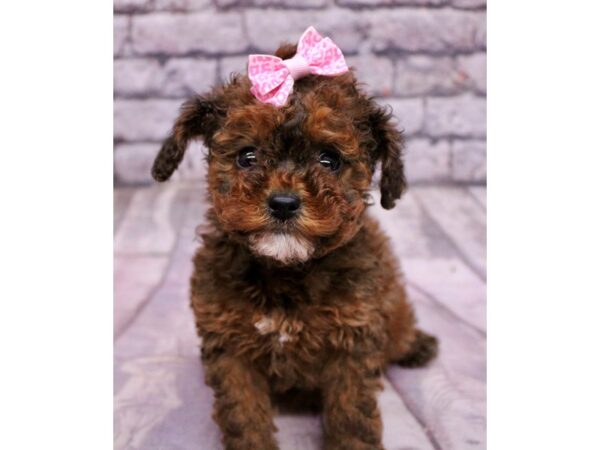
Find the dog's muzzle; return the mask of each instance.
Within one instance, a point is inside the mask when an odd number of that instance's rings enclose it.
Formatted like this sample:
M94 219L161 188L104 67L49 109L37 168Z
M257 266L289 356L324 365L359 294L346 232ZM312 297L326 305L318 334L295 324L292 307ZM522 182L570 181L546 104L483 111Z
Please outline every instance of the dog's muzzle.
M270 214L277 219L284 221L290 219L296 215L300 207L301 202L299 197L294 194L272 194L267 201Z

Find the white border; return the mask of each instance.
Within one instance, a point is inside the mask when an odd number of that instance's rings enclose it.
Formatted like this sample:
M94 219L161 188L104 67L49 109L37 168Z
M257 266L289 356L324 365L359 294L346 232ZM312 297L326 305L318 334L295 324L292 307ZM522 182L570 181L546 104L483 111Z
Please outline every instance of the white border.
M598 61L600 38L598 23L600 8L593 2L497 2L489 4L488 72L489 76L488 130L489 332L488 439L489 449L577 449L600 448L600 439L597 427L600 392L599 344L600 290L597 285L599 267L600 191L598 185L600 165L599 106L600 67Z
M1 307L0 322L2 366L0 401L3 414L0 449L106 449L112 447L112 59L112 4L105 2L51 1L4 2L0 32L2 55L0 108L2 128L0 257L2 264L0 294Z

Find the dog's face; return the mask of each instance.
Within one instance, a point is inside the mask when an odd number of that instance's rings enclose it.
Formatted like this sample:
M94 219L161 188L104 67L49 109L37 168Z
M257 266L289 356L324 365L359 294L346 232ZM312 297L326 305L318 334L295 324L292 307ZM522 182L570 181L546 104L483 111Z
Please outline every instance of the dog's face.
M246 77L238 76L205 97L196 97L186 102L170 136L165 142L155 162L152 175L160 181L167 179L179 164L189 140L201 136L209 149L208 182L215 215L223 230L257 255L271 258L283 264L301 263L324 255L352 239L360 228L374 168L377 161L382 161L382 205L390 209L405 187L400 151L400 135L389 123L390 115L359 91L352 72L333 78L310 76L297 81L286 105L280 108L259 102L250 92L250 83ZM277 52L283 58L293 56L294 48L284 47Z

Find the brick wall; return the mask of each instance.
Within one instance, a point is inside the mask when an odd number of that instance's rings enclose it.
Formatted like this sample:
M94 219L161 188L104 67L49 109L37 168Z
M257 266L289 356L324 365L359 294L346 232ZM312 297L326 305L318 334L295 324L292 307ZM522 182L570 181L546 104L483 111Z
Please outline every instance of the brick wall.
M322 34L330 36L341 48L347 59L380 102L390 104L407 137L407 175L411 182L443 182L484 183L486 175L486 0L114 0L114 141L115 180L120 184L149 183L151 162L173 122L179 106L185 97L196 92L202 92L233 71L245 71L246 56L252 52L272 52L280 42L297 40L304 29L312 23ZM198 144L191 147L176 177L196 178L200 175L204 149Z

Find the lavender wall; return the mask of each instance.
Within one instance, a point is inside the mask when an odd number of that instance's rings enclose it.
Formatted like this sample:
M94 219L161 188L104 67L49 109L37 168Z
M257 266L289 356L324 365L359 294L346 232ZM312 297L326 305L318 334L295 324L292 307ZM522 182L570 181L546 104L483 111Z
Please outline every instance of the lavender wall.
M486 0L122 0L114 0L114 145L115 178L118 185L150 182L150 165L162 139L168 131L183 99L194 92L202 92L233 71L244 71L247 53L252 52L272 52L281 41L295 41L307 26L313 24L323 35L329 35L343 50L349 63L357 69L359 77L382 102L391 105L408 138L406 159L409 180L414 183L448 182L482 184L486 178ZM194 179L201 176L203 148L196 144L188 153L177 178Z

